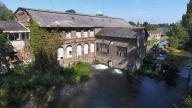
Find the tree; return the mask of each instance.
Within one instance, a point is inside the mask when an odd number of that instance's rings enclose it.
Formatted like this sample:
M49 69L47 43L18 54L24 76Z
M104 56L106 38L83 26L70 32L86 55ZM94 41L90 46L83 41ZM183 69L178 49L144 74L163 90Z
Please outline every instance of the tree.
M136 26L136 23L132 21L129 21L129 24L133 25L131 26Z
M65 12L70 13L76 13L76 11L72 9L68 9L70 10L66 10Z
M147 30L156 30L158 27L158 25L147 23L149 22L144 22L143 25Z
M8 61L6 57L8 56L9 52L11 52L13 48L9 42L9 40L8 42L4 34L0 33L0 73L4 73L4 72L9 70L9 65Z
M9 20L13 19L13 12L9 9L0 1L0 20Z
M186 14L183 15L182 20L182 24L188 33L190 37L189 41L187 42L186 47L187 49L192 50L191 45L192 47L192 41L191 43L192 39L192 0L190 0L190 1L187 5L187 10Z
M186 32L184 27L179 23L175 23L177 24L172 24L172 26L170 28L170 32L168 33L170 46L174 48L180 48L178 49L184 48L186 44L189 39L188 33Z
M99 13L97 13L96 16L105 16L103 14Z

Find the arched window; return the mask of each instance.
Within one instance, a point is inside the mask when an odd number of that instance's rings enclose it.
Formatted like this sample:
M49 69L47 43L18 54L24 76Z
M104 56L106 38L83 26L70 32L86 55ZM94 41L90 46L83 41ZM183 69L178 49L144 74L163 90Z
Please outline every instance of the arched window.
M81 56L82 54L82 46L81 45L77 45L77 56Z
M70 46L67 46L66 50L67 52L66 51L67 55L67 59L68 58L72 57L72 46L68 45Z
M84 54L88 54L88 44L85 44L84 47Z
M95 47L94 43L91 43L90 46L90 52L93 53L95 49Z
M57 60L62 60L64 56L64 52L63 48L59 48L57 51Z

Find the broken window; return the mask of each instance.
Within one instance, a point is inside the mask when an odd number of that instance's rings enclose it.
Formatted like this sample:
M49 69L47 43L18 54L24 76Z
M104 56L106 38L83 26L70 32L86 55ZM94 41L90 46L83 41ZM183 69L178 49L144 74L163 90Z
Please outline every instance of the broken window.
M93 53L94 53L95 48L94 45L95 47L94 43L91 43L90 46L90 52Z
M67 46L67 50L66 48L67 52L67 58L73 57L72 56L72 46Z
M105 44L100 44L100 53L105 54L109 54L109 45Z
M21 33L21 39L24 40L26 39L26 33Z
M126 57L127 55L127 48L125 47L117 47L117 53L116 51L117 55L117 56L122 57Z
M84 54L88 54L88 44L85 44L84 47Z

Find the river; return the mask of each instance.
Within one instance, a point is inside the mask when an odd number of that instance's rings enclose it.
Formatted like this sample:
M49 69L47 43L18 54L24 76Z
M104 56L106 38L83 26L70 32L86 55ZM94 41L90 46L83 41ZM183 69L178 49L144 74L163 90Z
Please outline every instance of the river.
M70 96L65 96L61 90L59 94L54 102L50 104L49 108L173 108L176 104L180 104L183 100L185 95L185 82L184 80L180 81L182 79L177 79L177 82L181 83L175 86L177 87L170 87L166 85L163 81L158 81L151 79L147 77L139 76L132 78L134 77L127 77L127 74L115 73L111 70L113 69L109 69L104 71L102 70L93 70L93 74L89 81L83 84L81 92L77 94Z

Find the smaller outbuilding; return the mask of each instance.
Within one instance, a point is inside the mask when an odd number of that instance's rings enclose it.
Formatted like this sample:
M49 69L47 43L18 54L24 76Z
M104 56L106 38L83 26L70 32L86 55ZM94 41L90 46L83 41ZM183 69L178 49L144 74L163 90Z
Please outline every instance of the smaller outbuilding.
M10 56L12 56L13 58L12 62L13 61L15 61L13 55L14 56L16 56L20 58L18 59L23 59L24 57L24 53L25 41L29 40L30 38L30 33L29 29L26 28L26 27L19 23L14 21L0 21L0 29L1 33L5 34L5 36L10 42L13 47L13 52L10 52Z
M140 68L141 62L145 56L146 52L146 42L148 37L148 33L145 28L131 28L111 27L107 27L109 28L104 28L99 31L96 35L96 59L98 60L102 63L106 64L111 67L116 68L118 68L128 70L131 72L133 72L138 69Z

